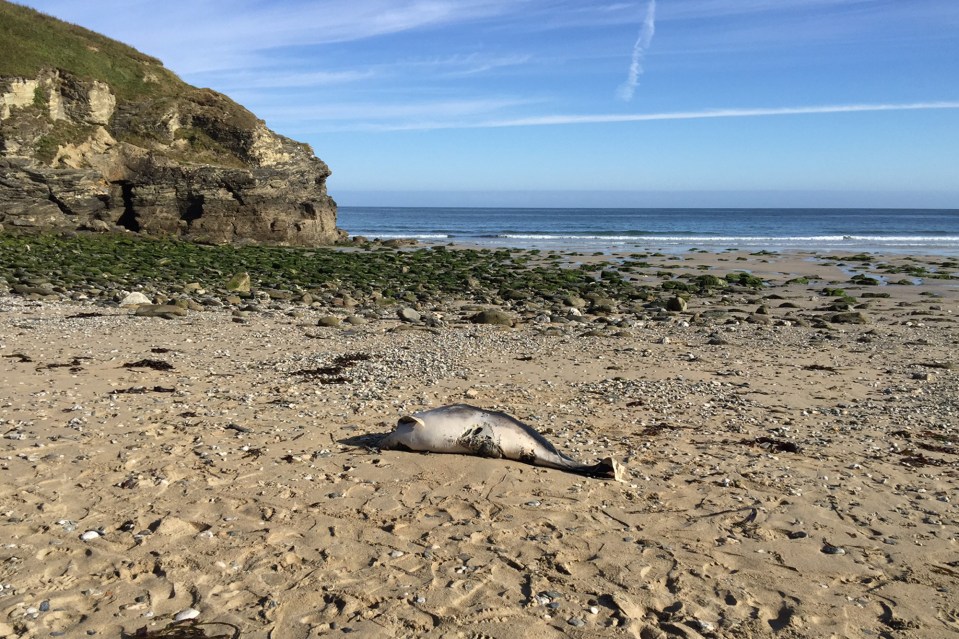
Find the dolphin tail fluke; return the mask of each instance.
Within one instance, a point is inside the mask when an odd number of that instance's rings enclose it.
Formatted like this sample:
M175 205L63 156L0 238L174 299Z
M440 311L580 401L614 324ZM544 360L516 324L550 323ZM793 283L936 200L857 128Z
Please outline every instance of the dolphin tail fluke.
M625 477L626 469L611 457L601 459L597 464L582 467L580 472L595 477L624 481Z

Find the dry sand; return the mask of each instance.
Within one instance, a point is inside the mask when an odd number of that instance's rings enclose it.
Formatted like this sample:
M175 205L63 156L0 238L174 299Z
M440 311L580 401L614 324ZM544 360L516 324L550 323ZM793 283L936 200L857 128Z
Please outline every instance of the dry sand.
M198 611L197 622L233 624L246 638L367 637L917 637L955 637L959 631L959 340L957 283L947 280L846 290L890 292L890 298L864 299L869 324L827 324L822 281L849 279L840 268L806 256L758 257L700 254L681 265L750 270L779 284L805 272L823 280L691 301L687 311L608 324L535 324L508 329L462 324L451 305L447 327L400 331L394 314L351 328L318 328L315 319L329 310L273 307L236 323L227 310L198 312L173 320L133 316L128 309L1 297L0 311L0 637L116 637L159 632L185 611ZM510 461L374 450L370 445L404 413L460 401L508 412L543 432L558 448L585 462L610 454L629 468L625 483L598 480ZM229 625L196 626L209 636L231 636Z

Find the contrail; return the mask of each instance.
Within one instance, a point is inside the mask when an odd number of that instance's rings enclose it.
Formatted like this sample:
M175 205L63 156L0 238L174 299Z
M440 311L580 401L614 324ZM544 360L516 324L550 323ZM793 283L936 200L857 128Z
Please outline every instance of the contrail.
M737 118L806 115L898 111L943 110L959 110L959 101L940 101L934 102L805 106L794 106L774 108L747 108L715 109L686 112L667 112L640 114L550 115L509 120L489 121L475 126L486 128L529 126L569 125L576 124L594 124L724 118Z
M618 88L617 93L620 98L625 101L631 101L639 82L639 78L643 71L643 63L645 54L649 47L655 32L655 20L656 0L649 0L645 17L632 53L632 58L626 81Z
M935 102L819 105L815 106L793 106L766 108L733 108L690 111L626 114L543 115L525 118L492 120L476 122L427 122L363 127L362 130L386 131L526 127L650 122L734 118L771 117L880 112L896 112L938 110L959 110L959 101L937 101Z

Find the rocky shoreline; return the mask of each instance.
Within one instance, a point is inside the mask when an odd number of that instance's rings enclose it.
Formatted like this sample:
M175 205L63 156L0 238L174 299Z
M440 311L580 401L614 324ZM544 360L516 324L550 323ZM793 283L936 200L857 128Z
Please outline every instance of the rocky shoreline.
M155 240L122 242L95 236L101 255L77 236L0 237L0 408L0 509L9 540L0 550L0 637L144 635L181 623L207 622L207 637L235 626L243 637L392 636L524 636L661 637L952 636L957 630L959 431L955 263L945 257L722 254L588 256L447 249L196 247ZM628 468L625 483L600 481L500 460L376 451L375 442L403 413L460 401L510 413L535 427L562 450L585 461L611 455ZM508 325L474 324L483 310L504 314ZM180 309L155 318L136 309Z

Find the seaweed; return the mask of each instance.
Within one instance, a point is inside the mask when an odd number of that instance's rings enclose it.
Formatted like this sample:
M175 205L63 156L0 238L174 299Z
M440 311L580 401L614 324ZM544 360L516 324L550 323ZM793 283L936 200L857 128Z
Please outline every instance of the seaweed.
M151 388L141 387L132 387L124 389L115 389L109 392L111 395L116 394L145 394L149 392L164 393L172 393L176 391L176 388L171 388L159 386L155 386Z
M330 365L311 369L302 369L291 374L299 376L316 380L323 384L339 384L348 383L350 380L342 375L343 371L351 367L358 362L370 360L371 356L365 353L342 354L334 358Z
M143 359L137 361L123 364L123 368L149 368L154 370L165 371L173 370L173 365L166 361L153 359Z
M150 631L145 627L137 629L134 634L122 633L122 639L240 639L240 629L233 624L224 622L197 623L192 620L173 622L159 630ZM207 634L204 627L223 626L230 628L226 633L216 630L217 634Z
M36 370L38 371L59 368L68 368L72 372L80 372L83 370L82 365L84 359L89 359L91 358L78 357L74 357L69 363L54 363L38 366Z
M762 436L751 440L744 440L741 444L752 446L759 446L771 452L777 453L781 452L802 453L802 447L795 443L766 436Z

